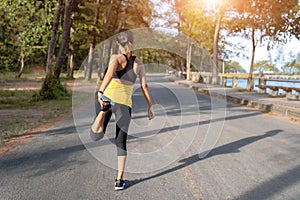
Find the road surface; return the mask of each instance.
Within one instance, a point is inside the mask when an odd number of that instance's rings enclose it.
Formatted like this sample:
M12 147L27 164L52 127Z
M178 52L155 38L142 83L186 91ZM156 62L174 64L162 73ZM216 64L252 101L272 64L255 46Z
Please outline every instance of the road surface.
M74 115L65 119L55 126L43 132L36 137L18 146L13 150L0 157L0 200L23 199L104 199L122 199L139 200L148 199L173 200L194 199L215 200L236 199L240 200L293 199L300 199L300 124L295 123L279 117L269 115L261 112L218 100L213 100L208 96L197 94L190 90L165 80L162 75L149 75L148 80L153 99L155 103L156 121L149 121L146 114L147 109L141 92L137 84L134 94L133 120L128 141L128 163L125 175L127 188L123 191L114 191L114 179L116 175L115 164L115 156L113 140L113 119L110 124L106 137L99 142L91 142L88 137L88 131L89 123L93 116L93 104L88 104L84 109L74 110ZM212 152L204 145L213 145ZM204 148L205 157L198 157Z

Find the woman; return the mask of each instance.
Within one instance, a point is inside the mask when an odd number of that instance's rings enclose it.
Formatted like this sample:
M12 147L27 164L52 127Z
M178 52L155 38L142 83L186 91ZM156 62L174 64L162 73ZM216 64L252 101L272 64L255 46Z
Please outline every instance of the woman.
M102 138L111 115L111 113L115 113L116 127L116 135L115 139L117 148L118 172L115 182L115 190L120 190L124 189L125 185L123 178L124 171L127 153L126 142L128 129L131 118L132 96L134 84L137 77L139 77L143 93L148 105L148 114L149 120L154 119L154 113L152 108L152 104L149 91L147 86L144 66L139 59L132 55L133 33L125 28L119 31L117 39L117 43L119 47L121 54L113 56L112 57L108 68L98 92L98 100L102 106L98 110L98 114L91 128L91 135L94 140L98 140Z

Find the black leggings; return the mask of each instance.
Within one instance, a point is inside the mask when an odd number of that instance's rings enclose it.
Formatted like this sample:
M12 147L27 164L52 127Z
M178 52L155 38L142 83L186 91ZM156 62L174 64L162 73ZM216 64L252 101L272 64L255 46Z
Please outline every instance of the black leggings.
M115 115L116 125L116 130L115 143L117 147L117 156L126 156L127 154L127 150L126 143L128 130L131 119L131 108L128 106L121 104L114 103L114 105L107 112L105 116L104 123L104 133L106 130L106 128L110 120L112 113L116 114ZM96 112L96 116L98 115L101 110L101 108L100 104L97 100L95 103Z

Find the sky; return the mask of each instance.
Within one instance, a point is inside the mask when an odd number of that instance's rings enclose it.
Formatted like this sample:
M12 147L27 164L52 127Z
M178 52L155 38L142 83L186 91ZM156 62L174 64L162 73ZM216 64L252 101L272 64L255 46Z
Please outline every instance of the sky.
M255 58L254 62L256 62L264 60L270 60L270 54L273 61L273 63L280 71L282 66L287 62L292 61L290 60L296 58L297 55L300 54L300 41L295 38L294 37L291 41L284 45L283 46L275 47L269 52L267 49L267 46L257 46L255 56ZM247 46L246 52L249 57L248 59L243 59L236 57L229 58L235 61L239 62L243 69L244 69L248 72L249 72L251 59L252 49L252 41L241 38L236 37L236 40L243 40L243 44L246 44ZM279 53L279 48L283 48L283 54L284 62L274 62Z

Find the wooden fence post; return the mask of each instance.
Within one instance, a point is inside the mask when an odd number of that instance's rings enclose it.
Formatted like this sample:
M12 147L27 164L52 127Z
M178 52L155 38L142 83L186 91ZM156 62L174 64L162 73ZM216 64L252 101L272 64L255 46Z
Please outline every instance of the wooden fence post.
M259 78L259 85L266 85L267 80L264 78ZM267 93L266 92L266 88L259 88L258 91L258 93L263 94Z
M238 78L237 77L233 77L232 82L232 88L237 88L238 86Z
M222 77L222 87L226 87L227 83L227 77Z

